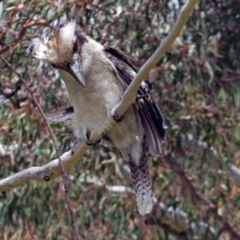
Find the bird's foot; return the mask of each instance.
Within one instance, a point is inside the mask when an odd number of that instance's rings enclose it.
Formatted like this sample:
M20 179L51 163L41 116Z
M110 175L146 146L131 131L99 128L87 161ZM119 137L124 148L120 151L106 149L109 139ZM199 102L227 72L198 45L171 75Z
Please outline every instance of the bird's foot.
M85 143L89 146L93 146L96 145L101 142L101 139L95 142L88 140L87 139Z
M92 132L88 130L86 133L86 144L90 146L93 146L99 143L100 143L101 139L100 139L96 141L92 141L91 139L97 139L95 138L94 138L94 134L90 133Z
M121 122L123 118L123 117L118 118L117 116L113 115L112 118L117 122Z

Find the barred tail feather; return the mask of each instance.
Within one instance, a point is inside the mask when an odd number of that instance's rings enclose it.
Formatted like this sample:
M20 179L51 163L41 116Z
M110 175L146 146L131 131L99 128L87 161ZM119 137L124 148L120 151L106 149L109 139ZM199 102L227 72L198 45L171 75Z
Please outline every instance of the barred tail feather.
M144 155L139 161L139 165L136 165L133 160L129 161L129 165L132 177L134 189L135 189L137 204L140 215L144 215L151 212L153 206L152 197L152 184L149 172L148 164L146 159Z
M141 174L143 185L146 193L145 202L146 200L146 205L145 214L150 213L152 209L153 205L152 194L152 183L149 170L147 159L145 155L140 159L139 168L141 172Z

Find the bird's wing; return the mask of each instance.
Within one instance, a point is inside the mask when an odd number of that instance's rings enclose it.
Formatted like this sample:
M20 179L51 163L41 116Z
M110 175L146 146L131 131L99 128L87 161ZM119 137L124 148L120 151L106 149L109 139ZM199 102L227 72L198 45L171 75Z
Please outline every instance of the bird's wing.
M50 124L54 122L64 122L71 121L73 117L74 111L73 107L71 106L70 106L66 108L61 110L49 113L46 114L47 120L49 123Z
M162 143L165 138L165 129L166 129L164 117L159 107L155 101L150 97L149 93L151 89L151 84L147 81L143 81L138 91L136 98L137 98L136 103L139 114L141 120L142 126L145 132L146 139L148 151L151 155L162 155L163 152L162 147ZM128 86L136 75L139 70L139 66L135 64L134 60L133 60L120 51L112 48L104 48L105 54L114 65L117 70L119 77L120 81L127 86Z

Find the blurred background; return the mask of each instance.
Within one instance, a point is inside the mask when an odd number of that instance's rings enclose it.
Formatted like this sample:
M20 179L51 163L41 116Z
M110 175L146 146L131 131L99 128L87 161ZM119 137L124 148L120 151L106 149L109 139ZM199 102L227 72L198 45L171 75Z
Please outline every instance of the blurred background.
M139 215L134 196L127 189L131 184L126 166L118 152L101 144L90 149L68 173L69 192L80 235L89 239L239 239L240 224L240 183L234 177L240 162L240 6L238 0L201 0L195 8L181 35L156 66L158 76L154 83L153 94L166 118L168 129L164 147L167 155L162 158L149 158L156 207L150 215L143 217ZM8 60L26 80L45 112L54 111L69 106L65 88L58 74L50 65L28 57L25 52L31 39L51 32L69 19L75 18L84 32L106 46L117 47L143 64L151 55L166 36L176 20L184 3L180 0L163 1L147 0L130 1L120 0L46 1L34 0L10 1L0 1L0 54ZM56 158L56 154L45 125L29 94L13 72L0 61L0 180L32 166L41 166ZM0 239L75 239L68 212L61 177L48 183L30 182L21 187L0 193ZM71 129L63 124L52 124L53 130L56 135L61 152L67 151L76 144Z

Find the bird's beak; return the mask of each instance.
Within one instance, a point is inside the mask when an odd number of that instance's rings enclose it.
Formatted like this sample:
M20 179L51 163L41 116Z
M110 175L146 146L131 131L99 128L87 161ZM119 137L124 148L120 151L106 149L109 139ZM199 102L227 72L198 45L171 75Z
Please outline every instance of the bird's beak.
M74 58L73 62L69 65L69 72L84 88L85 86L85 80L83 76L81 60L79 55L77 53L74 57Z

